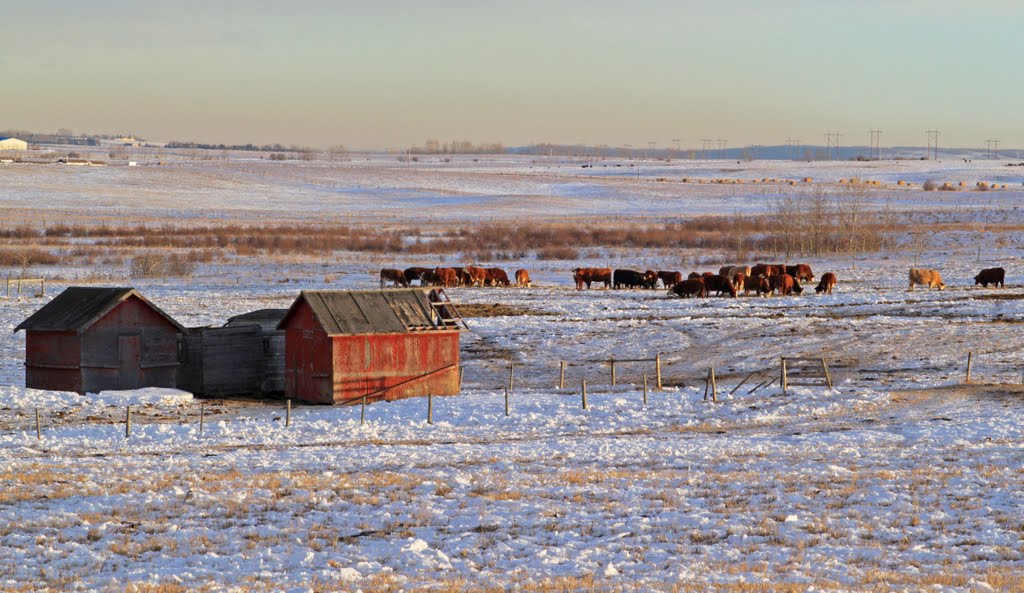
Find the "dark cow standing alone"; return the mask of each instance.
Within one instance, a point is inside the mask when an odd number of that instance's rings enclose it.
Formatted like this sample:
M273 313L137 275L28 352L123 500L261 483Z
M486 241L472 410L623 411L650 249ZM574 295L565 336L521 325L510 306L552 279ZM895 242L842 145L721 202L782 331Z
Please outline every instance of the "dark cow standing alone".
M992 284L998 287L1004 287L1005 271L1001 266L997 268L983 269L979 274L974 277L975 285L981 284L983 287L987 288L988 284Z

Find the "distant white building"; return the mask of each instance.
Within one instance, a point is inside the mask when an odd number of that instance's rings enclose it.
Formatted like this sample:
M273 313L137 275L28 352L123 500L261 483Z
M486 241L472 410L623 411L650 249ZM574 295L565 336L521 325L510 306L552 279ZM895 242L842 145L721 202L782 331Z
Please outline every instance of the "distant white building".
M28 143L20 139L9 137L0 137L0 151L28 151Z

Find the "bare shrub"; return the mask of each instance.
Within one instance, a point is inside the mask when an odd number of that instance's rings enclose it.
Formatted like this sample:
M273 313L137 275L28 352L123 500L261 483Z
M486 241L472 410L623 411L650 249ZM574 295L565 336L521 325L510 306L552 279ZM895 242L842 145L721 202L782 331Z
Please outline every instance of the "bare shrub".
M134 278L146 278L159 277L163 275L165 267L164 258L154 253L146 253L136 256L131 260L130 269L130 276Z
M567 246L551 246L540 249L537 253L537 258L541 260L573 260L578 258L578 251L574 248Z
M935 191L938 187L938 183L931 179L927 179L922 185L922 189L926 191Z

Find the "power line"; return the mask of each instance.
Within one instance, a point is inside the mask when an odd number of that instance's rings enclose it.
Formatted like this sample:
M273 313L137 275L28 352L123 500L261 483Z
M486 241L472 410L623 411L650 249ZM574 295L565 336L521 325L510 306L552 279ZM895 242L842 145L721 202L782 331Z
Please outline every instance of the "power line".
M827 160L832 161L832 149L835 148L836 158L839 158L839 152L841 133L829 131L825 133L827 153Z
M989 139L985 141L987 146L987 152L988 158L998 159L998 146L1001 140L997 139Z
M870 140L870 149L875 160L881 160L880 140L881 130L869 130Z
M928 152L932 152L933 156L934 154L933 160L937 160L938 144L938 139L941 132L937 130L925 130L928 137L928 151L926 154L926 158L930 158Z

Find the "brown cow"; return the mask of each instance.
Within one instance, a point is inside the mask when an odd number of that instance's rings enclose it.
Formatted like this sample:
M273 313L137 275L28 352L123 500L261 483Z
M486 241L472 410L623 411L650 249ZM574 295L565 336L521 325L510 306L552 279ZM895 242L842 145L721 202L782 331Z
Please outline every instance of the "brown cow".
M514 274L516 281L516 285L522 287L531 287L531 282L528 271L525 269L517 269Z
M798 264L791 266L786 266L785 273L789 274L799 281L803 281L812 282L814 276L809 265L805 264Z
M510 282L507 274L502 268L486 268L487 278L486 284L493 286L510 286Z
M683 280L681 272L675 271L658 271L657 275L666 289L671 289L676 284Z
M467 266L464 270L468 273L470 282L468 286L484 286L487 280L487 271L483 268L472 266Z
M411 267L404 270L403 274L406 280L407 285L411 285L412 281L419 281L423 285L424 283L421 277L425 272L432 272L431 268L419 267Z
M837 279L834 273L828 272L823 274L818 285L815 289L815 292L819 294L823 293L831 295L833 287L837 284Z
M454 267L451 269L455 270L457 277L459 286L469 286L471 283L471 279L469 274L464 267Z
M770 284L772 292L778 291L781 296L789 296L794 290L795 280L791 275L786 274L770 276Z
M696 272L692 272L688 275L687 279L695 279L702 278L702 275Z
M648 288L655 289L659 278L657 272L649 269L644 272L644 277Z
M610 288L612 283L612 270L609 268L574 268L573 275L577 290L582 290L585 283L588 290L591 288L591 284L595 282L600 282L604 283L605 288Z
M436 275L435 269L427 269L419 274L418 278L421 286L434 286L438 284L438 279Z
M438 267L434 271L436 285L447 287L458 286L458 276L454 269L450 268L445 268Z
M384 288L386 282L392 282L395 287L408 287L408 283L402 270L384 268L380 270L380 288Z
M997 268L983 269L979 274L974 277L975 285L981 284L986 288L991 283L998 287L1004 287L1005 271L1001 266Z
M744 296L748 295L751 290L755 291L757 296L768 296L771 292L771 288L768 280L764 275L753 277L746 277L743 284Z
M775 274L775 267L772 265L759 263L751 268L751 276L764 276L769 278Z
M725 276L712 274L703 278L708 293L714 291L717 296L722 296L722 293L727 293L732 297L737 297L736 289L731 280Z
M695 278L689 278L674 285L668 293L675 294L681 297L698 297L702 298L708 296L708 292L706 287L702 278L699 277Z
M923 269L911 268L909 271L909 290L913 290L915 285L922 285L931 288L937 288L942 291L945 286L938 271L933 269Z

